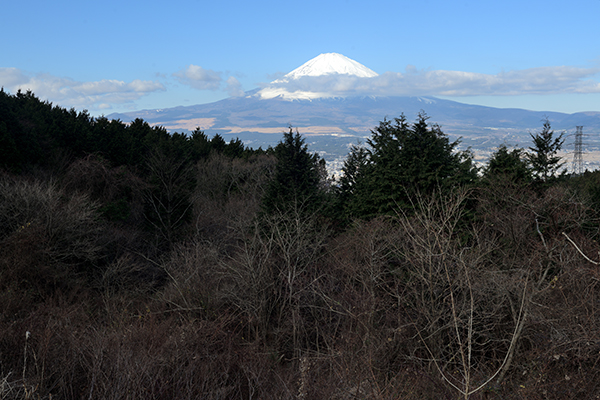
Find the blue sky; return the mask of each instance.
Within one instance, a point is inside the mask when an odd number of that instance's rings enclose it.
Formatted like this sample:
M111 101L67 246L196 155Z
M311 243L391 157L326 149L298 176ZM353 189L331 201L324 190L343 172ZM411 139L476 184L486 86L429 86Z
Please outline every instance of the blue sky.
M20 0L3 3L0 30L0 86L10 93L30 89L39 97L67 108L86 109L94 116L133 110L162 108L211 102L261 87L322 53L336 52L358 61L386 78L386 94L431 95L473 104L559 112L600 111L600 0L574 1L399 1L307 0L292 2L280 1L147 1L44 1Z

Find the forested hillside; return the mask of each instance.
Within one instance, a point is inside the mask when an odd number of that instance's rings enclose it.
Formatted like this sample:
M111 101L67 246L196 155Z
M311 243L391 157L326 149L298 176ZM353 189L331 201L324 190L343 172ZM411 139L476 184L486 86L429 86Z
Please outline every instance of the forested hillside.
M455 399L593 399L600 396L599 246L600 174L594 171L576 177L564 174L558 154L565 138L543 120L528 149L499 147L482 170L476 169L469 151L462 151L423 111L413 123L401 114L374 127L366 147L352 147L338 182L327 176L324 160L309 151L301 134L290 126L274 149L249 149L239 140L226 141L198 130L189 136L154 127L139 118L129 124L51 105L29 92L10 95L2 90L0 99L0 397L10 399Z

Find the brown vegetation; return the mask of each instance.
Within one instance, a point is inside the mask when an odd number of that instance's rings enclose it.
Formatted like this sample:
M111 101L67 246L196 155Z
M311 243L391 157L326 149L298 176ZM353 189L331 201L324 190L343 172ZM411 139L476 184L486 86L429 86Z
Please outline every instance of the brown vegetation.
M157 154L151 160L163 188L158 192L132 170L113 168L94 155L72 162L57 179L31 175L1 177L0 186L0 397L8 399L199 399L575 399L600 397L598 354L600 350L598 224L595 213L579 193L562 183L540 191L506 180L485 187L420 197L411 213L398 209L396 215L356 221L346 229L332 228L321 214L305 212L301 205L260 217L260 202L273 175L274 159L263 154L243 159L214 154L179 175L160 175L170 163ZM182 182L192 178L197 184L185 195L187 219L165 219L164 200L179 202ZM148 204L155 205L156 218L147 222Z
M0 393L2 399L432 399L600 399L599 246L600 172L570 178L549 176L539 164L534 172L520 149L500 148L479 177L467 152L458 154L437 125L428 129L424 113L412 126L402 117L375 130L371 150L354 148L345 166L349 175L336 187L326 180L322 159L309 153L301 135L291 129L274 150L249 150L239 139L227 143L219 134L210 139L199 129L187 137L137 120L129 124L66 111L38 100L30 93L11 96L0 90L0 118L6 125L0 172ZM556 153L535 137L539 161Z

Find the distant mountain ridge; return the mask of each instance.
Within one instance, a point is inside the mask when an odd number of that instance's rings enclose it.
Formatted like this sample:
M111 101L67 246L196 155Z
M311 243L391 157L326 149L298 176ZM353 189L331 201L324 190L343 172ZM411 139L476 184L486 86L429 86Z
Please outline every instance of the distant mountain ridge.
M429 97L358 97L287 101L279 98L259 99L251 94L241 98L230 98L207 104L177 107L158 110L145 110L120 114L112 114L107 117L128 122L140 117L152 125L160 125L171 131L190 132L198 127L209 134L236 135L243 139L252 136L253 146L260 141L260 135L265 135L263 143L273 142L272 134L278 138L291 125L307 136L325 135L349 138L353 142L370 135L370 130L385 118L392 119L403 113L412 122L421 110L430 116L430 122L440 124L444 132L454 137L463 137L463 142L479 150L506 142L511 145L527 145L530 139L529 132L539 130L542 119L549 117L554 130L572 132L577 125L583 125L585 134L600 133L600 112L587 112L571 114L531 111L520 109L504 109L472 105Z
M345 156L350 145L370 136L370 130L385 118L392 119L403 113L411 123L421 110L430 116L430 122L441 125L443 131L455 139L462 136L462 145L484 153L503 143L525 147L530 145L530 133L541 129L543 119L548 118L554 130L572 133L578 125L583 125L589 150L598 148L595 138L600 132L600 112L563 113L530 111L516 108L504 109L467 104L433 97L375 96L333 96L329 93L320 93L319 79L344 79L348 76L364 79L377 76L376 72L340 54L326 53L315 58L264 88L246 92L243 97L233 97L212 103L155 110L145 110L107 115L111 119L120 119L126 123L140 117L152 125L160 125L171 131L190 132L199 127L209 135L220 134L226 138L238 137L252 147L275 145L285 130L292 126L308 137L312 150L321 152L325 158L331 160ZM289 91L286 82L315 79L315 87L308 86L308 90Z

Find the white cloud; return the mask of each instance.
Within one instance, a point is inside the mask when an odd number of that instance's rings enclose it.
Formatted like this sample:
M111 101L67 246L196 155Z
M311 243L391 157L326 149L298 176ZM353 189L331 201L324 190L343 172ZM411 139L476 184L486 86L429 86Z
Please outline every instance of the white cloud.
M429 71L417 70L414 66L408 65L406 73L388 72L372 78L363 78L347 75L306 76L286 82L272 83L266 86L262 93L278 94L285 93L290 94L297 93L304 96L308 93L326 93L331 96L366 95L415 96L433 95L444 96L503 96L537 94L596 93L600 93L600 81L592 79L600 72L600 68L552 67L545 67L503 72L494 75L468 72L439 70Z
M222 79L220 73L209 69L205 69L199 66L194 65L190 65L186 68L172 75L181 83L199 90L217 90L221 87Z
M129 82L111 79L83 82L47 74L31 74L16 68L0 68L0 87L14 94L19 90L32 92L41 99L50 101L62 107L93 110L109 110L119 105L127 104L127 108L135 108L134 103L142 97L155 92L168 90L164 84L157 80L141 80L137 79ZM171 75L181 83L199 90L223 90L231 96L242 96L244 92L241 84L238 79L232 76L223 81L222 73L200 67L200 66L191 65L180 71ZM168 78L164 76L157 76L158 79L168 82Z
M37 97L56 103L64 107L73 107L81 109L109 109L111 104L121 104L133 102L144 96L157 91L164 91L165 87L161 83L154 81L135 80L129 83L117 80L105 80L86 82L81 82L66 78L58 77L48 74L29 75L15 68L0 68L0 85L11 92L31 90Z
M30 79L17 68L0 68L0 86L10 88L22 83L26 82Z
M226 84L225 90L230 96L235 97L239 97L244 95L244 91L243 91L241 83L234 77L232 76L227 79Z
M285 76L288 73L279 71L271 74L266 74L267 79L271 80L276 80L281 78Z
M600 71L596 69L589 69L570 67L541 67L530 69L504 72L494 75L456 71L446 71L442 70L421 72L414 72L405 75L397 73L386 73L381 77L382 91L415 93L436 95L457 96L542 94L575 93L600 93L600 83L589 79Z
M244 93L242 86L238 79L233 76L231 76L224 81L222 77L222 73L194 65L190 65L184 69L172 74L180 83L198 90L206 90L215 91L223 89L226 92L233 97L238 97L243 95Z

